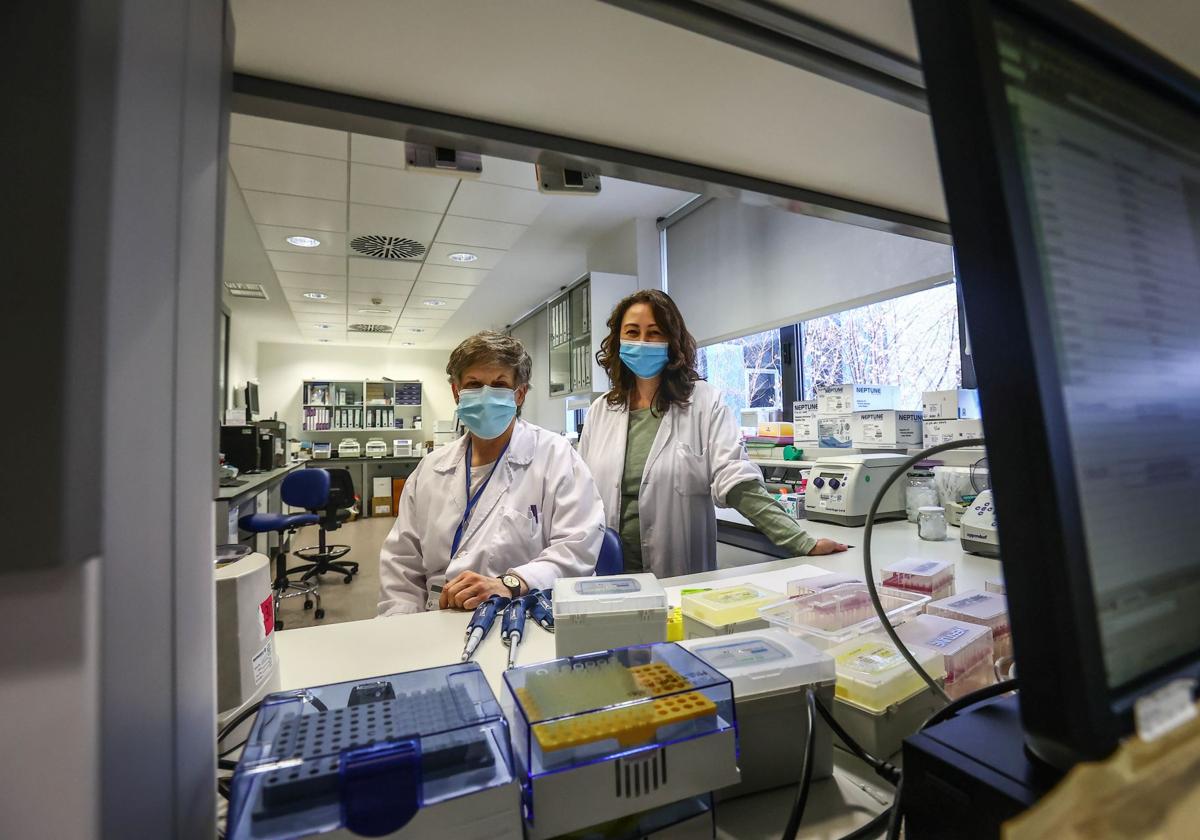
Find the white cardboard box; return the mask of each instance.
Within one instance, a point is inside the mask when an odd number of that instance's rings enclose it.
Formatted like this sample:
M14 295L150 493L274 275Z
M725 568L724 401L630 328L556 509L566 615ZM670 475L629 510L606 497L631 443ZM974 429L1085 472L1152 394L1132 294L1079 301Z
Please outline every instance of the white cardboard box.
M926 421L946 419L979 419L981 415L978 393L976 389L956 389L952 390L927 391L923 393L923 414Z
M803 417L816 417L818 413L818 400L807 400L805 401L795 401L793 404L793 414L794 420Z
M860 384L846 384L840 385L818 386L817 391L818 413L822 416L847 415L857 411L873 411L894 409L898 394L898 386Z
M926 420L923 425L924 440L923 445L927 447L962 439L983 437L982 421L978 419L963 419L959 420L945 419Z
M853 416L852 439L855 446L872 447L891 447L895 446L918 447L922 445L922 412L887 410L870 412L856 412Z
M815 443L819 440L819 423L817 415L797 417L794 421L794 442Z
M852 439L853 415L849 414L832 416L823 416L818 418L818 441L821 448L850 448Z

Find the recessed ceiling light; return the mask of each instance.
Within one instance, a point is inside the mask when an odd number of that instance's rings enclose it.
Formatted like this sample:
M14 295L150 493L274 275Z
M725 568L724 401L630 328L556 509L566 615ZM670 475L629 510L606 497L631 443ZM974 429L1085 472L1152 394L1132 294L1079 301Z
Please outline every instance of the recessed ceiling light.
M478 256L472 253L466 252L456 252L448 255L448 259L455 262L464 263L469 263L477 260Z
M410 341L405 341L407 342L401 342L400 341L399 346L406 347L411 347L415 346L415 343Z
M447 302L442 299L427 299L422 301L423 305L429 307L440 307L445 306Z
M324 323L315 324L315 327L322 330L330 328L330 324Z
M303 297L308 299L321 301L329 298L329 294L313 291L315 292L308 292L303 294Z
M328 339L318 339L318 342L321 343L329 343L330 340Z
M358 310L358 314L373 315L386 315L391 314L391 310L384 308L363 308Z
M409 332L414 333L422 333L426 331L425 328L411 328L410 327Z
M308 236L296 235L286 237L286 242L294 246L305 248L313 248L317 247L321 244L320 240Z

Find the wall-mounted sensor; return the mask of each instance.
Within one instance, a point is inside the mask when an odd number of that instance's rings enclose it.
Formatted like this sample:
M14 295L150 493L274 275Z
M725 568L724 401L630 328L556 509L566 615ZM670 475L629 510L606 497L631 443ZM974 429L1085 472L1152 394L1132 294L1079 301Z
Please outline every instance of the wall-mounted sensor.
M478 178L482 171L482 158L479 153L467 151L446 146L406 142L406 163L408 168L413 170L453 175L460 178Z
M546 166L539 164L535 166L539 191L545 194L562 195L598 195L601 190L601 179L598 173L575 168Z

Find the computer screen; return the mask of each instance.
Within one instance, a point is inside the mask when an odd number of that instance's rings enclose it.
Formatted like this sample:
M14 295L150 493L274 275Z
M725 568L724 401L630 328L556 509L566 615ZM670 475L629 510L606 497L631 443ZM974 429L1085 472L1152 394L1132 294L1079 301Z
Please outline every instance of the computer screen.
M997 13L994 29L1004 90L1015 139L1053 341L1108 686L1113 690L1200 648L1200 382L1200 114L1114 71L1091 55L1018 18Z
M246 406L251 414L258 414L260 410L259 406L258 389L258 384L251 382L247 382L246 387Z

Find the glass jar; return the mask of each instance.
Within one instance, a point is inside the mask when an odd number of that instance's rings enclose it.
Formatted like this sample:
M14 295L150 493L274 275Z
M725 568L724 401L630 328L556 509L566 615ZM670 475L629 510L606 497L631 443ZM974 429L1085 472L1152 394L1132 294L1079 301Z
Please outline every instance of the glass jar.
M943 507L935 505L921 506L918 512L918 534L921 539L933 541L940 541L945 539L947 535L947 524Z
M905 498L907 519L915 524L918 520L918 512L921 507L937 505L939 501L934 472L925 470L915 470L908 473Z

